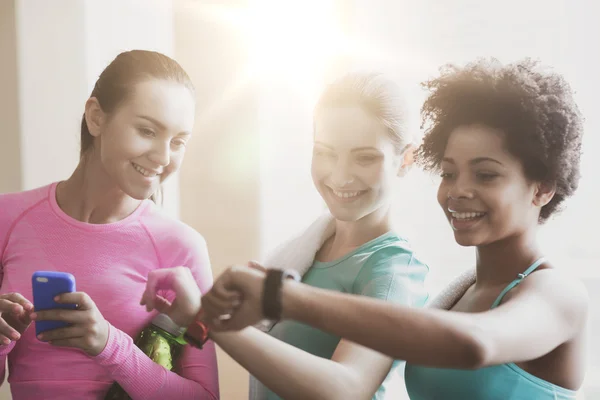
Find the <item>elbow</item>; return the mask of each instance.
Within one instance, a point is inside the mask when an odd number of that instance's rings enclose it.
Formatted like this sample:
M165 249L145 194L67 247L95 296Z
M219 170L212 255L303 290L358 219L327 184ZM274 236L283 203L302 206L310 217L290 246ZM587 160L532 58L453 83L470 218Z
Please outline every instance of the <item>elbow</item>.
M359 400L356 396L356 392L353 392L347 388L336 387L334 385L325 389L317 389L313 388L311 391L307 392L297 391L293 396L285 397L290 399L297 400L305 400L308 398L316 400Z
M346 371L348 372L344 378L338 382L334 391L333 390L327 398L327 400L371 400L375 393L370 393L368 388L372 386L371 382L366 381L354 371Z
M329 395L323 398L323 400L368 400L372 399L373 395L367 396L362 393L362 388L355 388L358 390L353 391L347 389L337 393Z
M317 400L372 400L373 394L368 394L365 389L368 385L362 381L362 377L346 367L340 365L342 368L330 381L326 387L322 387L319 393L314 393L310 396L303 396L302 400L309 398Z
M474 370L490 366L493 359L493 344L488 335L481 329L477 327L470 330L468 334L464 335L462 339L463 346L459 346L462 350L462 354L463 368Z
M211 392L209 392L209 396L210 400L219 400L220 398L220 392L219 394L218 390L216 394Z

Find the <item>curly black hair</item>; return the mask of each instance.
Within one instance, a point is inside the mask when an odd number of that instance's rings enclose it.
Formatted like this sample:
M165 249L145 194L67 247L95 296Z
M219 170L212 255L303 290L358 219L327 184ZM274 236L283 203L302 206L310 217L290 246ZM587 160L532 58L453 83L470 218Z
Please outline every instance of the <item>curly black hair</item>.
M556 184L556 192L552 200L541 209L539 222L543 223L558 210L563 201L574 193L578 186L580 175L580 162L583 127L583 118L574 100L571 88L561 75L542 69L539 62L529 59L502 66L496 59L480 59L461 68L453 65L446 65L440 69L440 76L421 84L430 94L421 108L422 128L426 129L422 144L416 152L416 161L427 171L440 171L440 166L450 133L459 126L479 123L505 132L508 150L521 161L527 178L534 181Z

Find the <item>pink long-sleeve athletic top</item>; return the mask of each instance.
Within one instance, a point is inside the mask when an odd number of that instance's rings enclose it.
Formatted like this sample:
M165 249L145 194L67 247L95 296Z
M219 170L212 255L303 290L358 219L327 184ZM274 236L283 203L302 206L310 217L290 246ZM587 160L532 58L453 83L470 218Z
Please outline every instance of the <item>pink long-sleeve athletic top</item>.
M3 381L5 360L8 356L9 381L14 399L102 399L115 380L135 399L219 399L217 364L214 345L210 342L201 350L187 346L174 373L153 362L134 345L133 339L151 320L155 314L146 312L139 304L149 270L180 266L189 267L201 290L205 293L213 283L205 241L197 232L186 225L165 215L149 200L145 201L128 217L118 222L106 224L89 224L78 221L65 214L56 203L56 183L34 190L11 194L0 194L0 294L17 292L32 302L31 274L39 270L70 272L75 276L77 291L88 293L109 324L108 342L104 350L94 358L75 348L56 347L36 340L34 322L18 341L0 347L0 368Z

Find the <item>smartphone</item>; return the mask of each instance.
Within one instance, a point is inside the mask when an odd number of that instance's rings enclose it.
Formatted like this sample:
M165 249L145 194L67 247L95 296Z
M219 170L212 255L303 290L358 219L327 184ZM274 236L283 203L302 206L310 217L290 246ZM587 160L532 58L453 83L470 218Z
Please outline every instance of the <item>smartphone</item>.
M54 301L55 296L62 294L76 291L75 280L74 276L68 273L52 271L36 271L32 277L32 284L34 305L35 311L54 309L76 309L76 304L59 304ZM62 321L35 321L36 331L36 336L42 332L63 327L70 325Z

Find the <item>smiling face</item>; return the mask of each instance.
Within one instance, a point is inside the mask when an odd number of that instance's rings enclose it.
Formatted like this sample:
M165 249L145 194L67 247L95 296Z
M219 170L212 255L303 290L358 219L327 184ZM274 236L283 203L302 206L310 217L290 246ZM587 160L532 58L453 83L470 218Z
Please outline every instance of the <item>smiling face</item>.
M458 126L450 135L441 165L442 171L442 180L438 192L438 200L453 228L456 242L464 246L479 246L488 244L517 235L537 226L540 209L551 199L552 194L542 188L540 184L526 179L521 162L507 150L503 132L481 125Z
M93 104L94 99L90 99L91 103L88 107L90 132L95 138L102 167L107 174L123 192L135 199L148 199L167 178L178 170L184 157L186 143L190 136L194 125L195 104L191 91L183 85L169 80L151 79L137 83L126 99L110 114L104 114L98 106Z
M393 184L402 166L403 157L398 154L385 126L376 118L357 106L326 108L315 117L315 137L312 164L312 176L315 186L326 203L331 213L336 219L346 221L356 221L378 210L388 207Z

